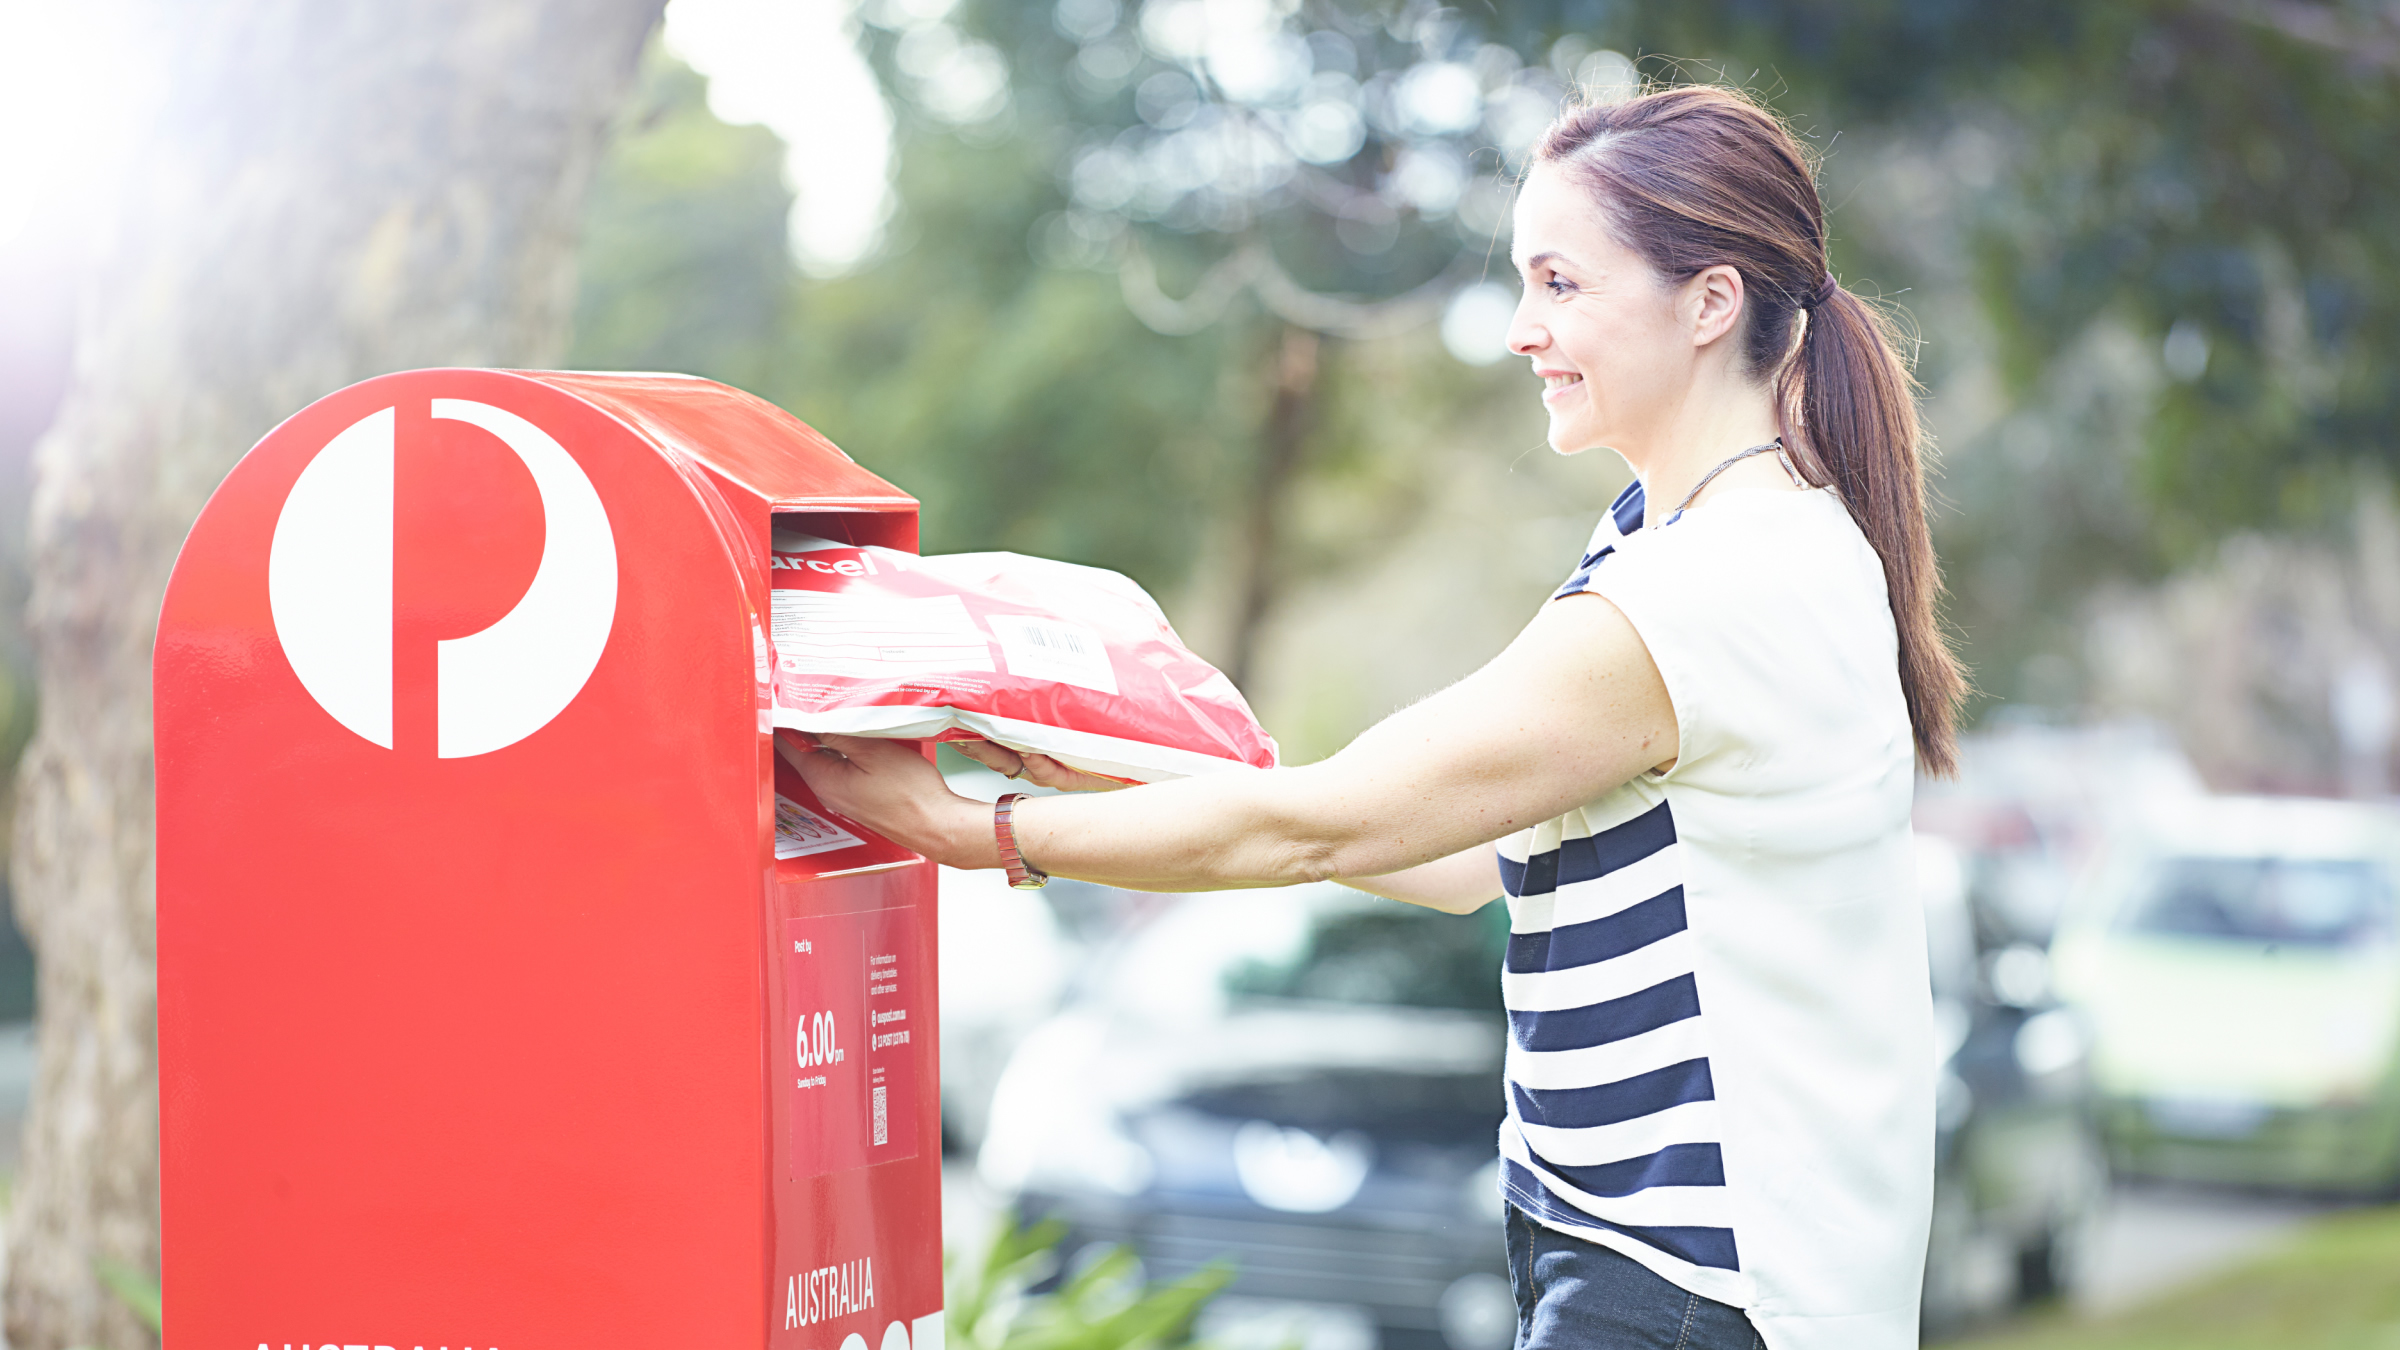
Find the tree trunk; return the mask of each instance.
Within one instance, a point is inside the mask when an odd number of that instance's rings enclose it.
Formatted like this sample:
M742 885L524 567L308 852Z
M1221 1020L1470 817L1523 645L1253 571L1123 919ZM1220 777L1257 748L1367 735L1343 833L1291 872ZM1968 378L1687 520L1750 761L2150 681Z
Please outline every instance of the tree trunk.
M82 317L74 380L56 423L35 451L29 624L39 673L40 725L20 773L14 868L19 918L39 956L40 1063L8 1234L6 1329L17 1350L151 1346L156 1339L97 1277L104 1267L156 1271L158 1206L150 654L158 606L177 549L205 498L249 444L309 400L373 373L431 365L541 365L558 359L571 309L574 242L582 190L663 0L435 0L366 4L295 0L150 0L140 27L158 35L170 75L160 127L126 193L123 219L102 249Z
M1284 324L1272 358L1274 380L1260 442L1259 458L1244 511L1239 590L1236 597L1226 674L1239 687L1246 687L1255 667L1262 630L1284 573L1283 544L1285 501L1302 468L1307 443L1316 421L1322 349L1328 340L1306 328Z

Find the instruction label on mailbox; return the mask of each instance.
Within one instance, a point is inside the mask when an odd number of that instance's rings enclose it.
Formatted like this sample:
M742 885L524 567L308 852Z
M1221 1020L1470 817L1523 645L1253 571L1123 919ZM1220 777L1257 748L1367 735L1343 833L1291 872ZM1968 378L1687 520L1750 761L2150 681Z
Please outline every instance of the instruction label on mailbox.
M789 1089L792 1175L798 1179L917 1155L917 1059L912 1012L933 994L919 983L916 908L903 907L788 920L785 963L790 1052L781 1065Z

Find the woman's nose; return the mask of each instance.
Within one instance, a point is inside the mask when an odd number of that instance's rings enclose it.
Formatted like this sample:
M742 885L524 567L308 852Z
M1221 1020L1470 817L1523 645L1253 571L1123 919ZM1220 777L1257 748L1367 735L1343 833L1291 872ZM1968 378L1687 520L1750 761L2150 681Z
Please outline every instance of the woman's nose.
M1528 312L1530 296L1521 299L1512 316L1506 336L1507 349L1514 355L1527 356L1548 345L1549 337L1545 329L1531 318Z

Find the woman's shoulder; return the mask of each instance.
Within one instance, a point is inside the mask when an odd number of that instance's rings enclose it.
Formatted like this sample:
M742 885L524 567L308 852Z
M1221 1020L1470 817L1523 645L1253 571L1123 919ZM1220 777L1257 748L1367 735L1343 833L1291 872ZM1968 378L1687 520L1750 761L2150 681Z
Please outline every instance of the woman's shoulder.
M1783 607L1807 595L1815 608L1831 593L1855 591L1858 600L1880 607L1886 601L1881 563L1837 495L1827 488L1796 491L1748 488L1724 493L1653 528L1643 528L1641 485L1637 480L1601 518L1574 571L1554 594L1561 597L1587 591L1609 596L1621 605L1635 602L1726 613L1754 606Z
M1601 572L1592 589L1618 605L1640 633L1676 705L1685 782L1711 777L1719 764L1741 768L1727 783L1747 793L1759 755L1780 756L1804 744L1813 748L1789 761L1814 764L1802 776L1819 775L1849 754L1879 757L1907 741L1905 708L1898 686L1894 630L1880 562L1835 493L1746 490L1710 502L1628 544ZM1717 754L1737 747L1744 755L1720 761Z
M1713 545L1771 535L1783 540L1840 534L1851 516L1835 490L1823 487L1799 489L1781 485L1774 487L1741 486L1733 488L1675 516L1671 524L1653 532L1663 539L1682 532L1689 538L1708 538ZM1856 534L1855 524L1849 524L1846 533Z
M1698 587L1736 579L1747 589L1775 590L1782 584L1822 581L1829 566L1845 574L1873 556L1872 549L1837 495L1828 489L1786 490L1747 488L1729 492L1678 515L1667 523L1626 539L1621 550L1630 569L1656 573L1660 581ZM1880 565L1871 570L1880 585Z

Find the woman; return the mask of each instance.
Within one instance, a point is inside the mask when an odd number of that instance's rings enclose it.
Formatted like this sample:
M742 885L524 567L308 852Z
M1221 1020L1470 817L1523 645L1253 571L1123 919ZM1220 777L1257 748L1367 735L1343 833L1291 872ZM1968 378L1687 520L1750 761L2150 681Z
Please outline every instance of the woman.
M1322 764L990 807L953 796L910 746L833 737L805 772L829 806L951 866L1047 872L1154 891L1273 886L1331 877L1390 898L1465 913L1505 892L1513 926L1503 983L1512 1028L1501 1152L1521 1347L1647 1346L1865 1350L1913 1345L1932 1180L1933 1072L1927 968L1909 846L1912 762L1946 773L1963 682L1933 612L1939 584L1924 521L1911 383L1874 311L1826 272L1823 211L1806 154L1775 118L1732 90L1690 86L1568 112L1544 136L1515 207L1513 254L1525 288L1507 340L1543 380L1555 450L1615 449L1637 472L1567 582L1504 653L1466 680L1392 717ZM1053 762L979 744L983 762L1057 787L1095 786Z

